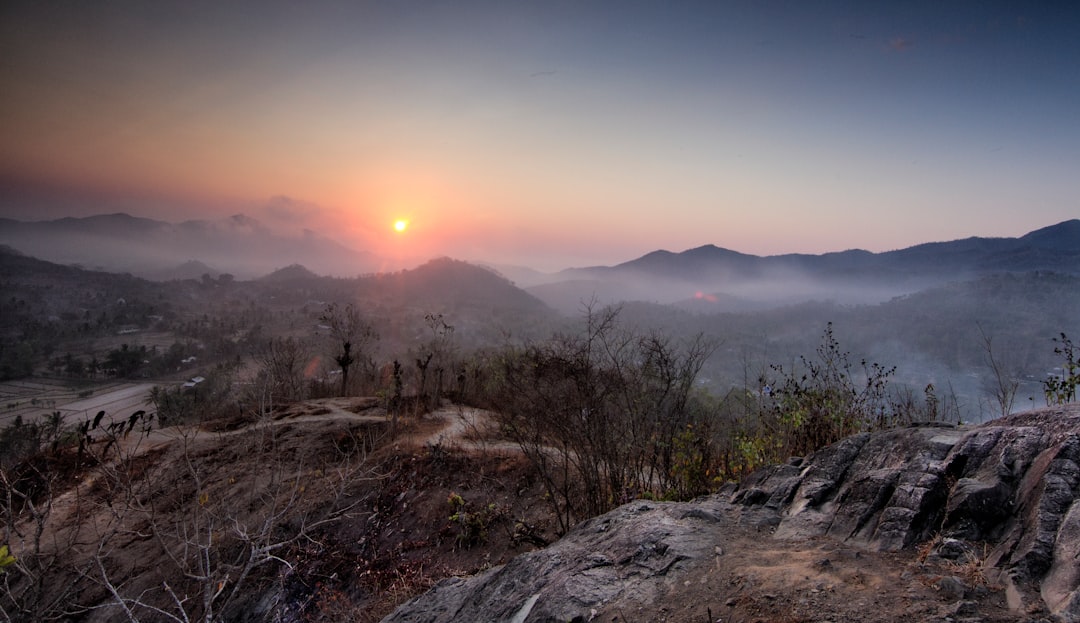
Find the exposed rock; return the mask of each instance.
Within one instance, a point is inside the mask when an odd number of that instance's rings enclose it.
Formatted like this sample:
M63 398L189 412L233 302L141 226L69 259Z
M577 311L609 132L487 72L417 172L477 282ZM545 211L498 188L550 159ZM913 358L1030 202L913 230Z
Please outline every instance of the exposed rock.
M769 468L754 477L755 496L734 496L746 507L740 511L747 521L761 522L761 514L754 501L779 496L789 498L774 518L777 536L796 537L828 536L870 549L899 551L936 535L987 546L986 569L1013 590L1025 608L1041 602L1066 621L1080 621L1079 564L1080 521L1080 411L1075 406L1015 415L966 430L920 428L897 430L849 438L806 458L807 467L795 475L785 466Z
M521 555L504 566L467 579L455 578L441 582L424 596L394 613L387 621L588 621L595 609L606 604L634 599L650 602L657 597L664 578L686 561L716 556L716 541L704 532L717 521L709 510L693 506L638 501L583 523L546 549Z
M978 620L1036 620L1033 616L1080 623L1080 408L1073 406L1015 415L973 428L916 427L854 436L804 458L762 470L741 484L689 504L671 504L637 501L582 524L550 547L524 555L478 576L448 580L394 612L386 622L481 620L527 622L643 619L640 608L669 613L696 583L715 587L701 607L710 613L754 606L767 613L772 601L779 612L828 614L832 620L914 620L973 615ZM918 545L927 559L917 564L909 553L907 565L883 580L877 606L888 588L905 596L893 606L907 610L883 614L856 599L861 593L839 596L837 578L850 583L888 552L910 551ZM773 588L766 593L749 590L768 582L768 574L754 574L756 560L736 538L739 533L761 543L763 552L778 547L797 565L802 551L807 562L783 582L798 584L798 599ZM993 594L1007 595L1014 619L1000 618L980 609ZM825 541L855 552L848 555L837 549L819 551Z

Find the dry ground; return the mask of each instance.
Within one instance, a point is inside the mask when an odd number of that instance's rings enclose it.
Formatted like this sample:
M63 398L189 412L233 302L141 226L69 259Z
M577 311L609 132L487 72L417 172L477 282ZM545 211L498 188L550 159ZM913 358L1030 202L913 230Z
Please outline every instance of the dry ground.
M776 539L751 529L727 526L718 541L714 564L693 570L683 582L670 587L667 595L654 605L639 609L606 609L593 620L605 623L633 623L638 621L710 623L893 623L978 621L982 623L1032 620L1008 610L1002 590L986 581L977 563L963 566L920 560L918 552L883 553L862 551L828 539L815 539L808 542Z
M309 536L278 552L283 564L265 564L253 575L235 607L250 613L268 608L299 621L377 621L400 603L449 575L470 574L505 562L556 537L550 511L527 463L511 444L497 438L483 412L451 406L418 418L402 418L395 426L375 399L318 399L278 410L270 420L227 422L214 431L172 428L122 438L111 456L127 456L142 498L151 499L166 521L182 521L196 502L249 523L258 519L269 483L278 482L277 495L293 496L292 516L323 517L330 508L343 509L338 519L311 530ZM831 541L791 542L733 525L718 536L716 559L670 587L669 599L631 611L598 611L597 621L821 622L962 620L977 607L979 621L1028 620L1005 609L1003 594L983 578L977 560L963 568L920 561L917 552L883 554L862 552ZM107 460L80 480L59 481L50 537L76 544L65 555L83 558L97 552L94 540L116 520L117 485L104 476ZM104 569L127 595L154 591L172 572L144 518L132 514L125 529L110 539ZM111 598L100 582L88 582L77 601L88 606L109 604ZM78 620L115 621L121 611L106 606L72 618ZM979 590L962 595L949 576L959 576ZM197 464L201 482L194 482L188 465ZM455 507L449 500L456 495L462 503ZM16 554L26 544L12 543Z
M43 539L48 554L59 553L59 563L49 577L57 586L78 585L77 593L65 598L70 620L109 621L124 617L103 581L106 577L122 595L167 609L171 604L161 589L163 580L182 584L183 572L169 559L183 548L178 532L201 530L222 546L226 559L236 547L237 526L256 531L266 517L287 508L274 527L275 539L303 532L304 536L273 552L280 560L258 567L233 605L233 613L271 606L277 612L291 612L295 620L375 621L403 600L448 575L476 572L538 545L540 534L549 533L547 508L521 455L476 441L475 412L454 407L394 422L374 399L324 399L288 406L259 421L217 422L214 430L174 427L109 440L101 437L77 456L74 447L51 460L50 473L56 476L48 499L51 509ZM11 551L20 558L32 549L33 532L27 524L11 540ZM481 528L450 519L457 509L482 520ZM196 586L187 586L185 608L196 599ZM523 537L514 533L517 524L530 527ZM453 493L463 502L456 509L448 501ZM236 578L235 571L222 581L227 588ZM162 620L144 610L141 620Z

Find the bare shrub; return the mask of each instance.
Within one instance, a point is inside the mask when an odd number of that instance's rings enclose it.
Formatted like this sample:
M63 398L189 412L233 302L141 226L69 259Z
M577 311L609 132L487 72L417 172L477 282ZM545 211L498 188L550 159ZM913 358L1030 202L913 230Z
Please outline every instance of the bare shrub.
M763 433L779 460L793 455L801 456L860 431L888 426L891 422L887 386L896 369L861 360L858 367L853 364L849 353L841 349L833 331L832 323L828 323L814 358L800 357L800 364L789 370L778 364L771 367L779 377L776 381L760 380L765 398L762 414Z
M579 520L601 513L644 492L665 491L672 486L678 436L690 422L689 402L694 379L715 345L701 336L679 346L657 334L639 334L618 325L618 309L586 309L584 330L581 334L557 335L546 342L507 347L494 362L489 394L503 431L518 444L540 475L563 532Z
M258 370L254 385L265 389L273 403L289 403L305 399L308 389L304 376L305 370L311 359L310 349L302 340L292 337L278 337L267 342L253 354Z
M276 426L264 421L230 441L231 452L247 457L240 468L219 450L202 452L199 434L192 431L179 440L183 474L167 474L161 466L141 463L134 452L119 455L104 471L108 491L102 501L112 510L108 526L96 543L89 579L104 589L110 598L89 607L116 609L128 620L216 621L242 607L251 583L265 567L292 569L302 545L313 543L319 528L345 516L353 506L340 503L349 484L372 474L365 464L366 443L352 444L350 453L323 465L308 465L278 439ZM131 541L146 542L159 568L155 575L142 568L125 572L116 565L115 554ZM149 577L163 577L161 584L149 584ZM307 503L317 491L320 505Z

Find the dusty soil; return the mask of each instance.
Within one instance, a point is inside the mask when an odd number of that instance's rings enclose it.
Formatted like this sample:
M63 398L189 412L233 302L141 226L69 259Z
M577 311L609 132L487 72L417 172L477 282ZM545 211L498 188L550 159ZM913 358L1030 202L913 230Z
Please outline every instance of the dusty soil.
M223 423L216 431L167 429L121 440L121 449L140 471L142 494L157 496L157 508L181 518L194 500L257 519L258 506L251 492L278 473L293 478L294 515L315 517L330 506L346 509L337 520L320 525L280 554L287 565L264 565L250 579L244 597L234 604L235 613L271 609L287 621L376 621L404 601L449 576L477 573L558 538L542 490L524 458L492 429L484 412L455 406L393 423L374 399L326 399L307 402L276 411L271 421ZM826 539L792 543L748 528L726 525L717 540L715 559L670 586L668 598L630 611L596 612L596 621L788 622L979 621L1030 620L1031 613L1009 613L1002 591L984 577L978 559L964 564L920 560L919 551L885 554L860 551ZM77 545L69 550L85 557L93 551L94 539L116 518L108 483L91 470L84 480L68 482L54 507L53 533ZM111 541L106 570L128 591L151 591L170 573L145 525L136 522ZM77 596L83 605L108 604L109 596L100 583L89 583ZM87 611L73 619L105 621L120 613L114 607ZM196 458L202 475L201 489L195 486L185 465Z
M744 527L727 527L718 544L714 564L689 573L695 578L670 587L669 594L655 605L634 611L597 613L596 621L630 623L636 621L755 623L869 623L977 620L983 622L1031 620L1008 610L1003 592L985 580L977 564L962 566L922 560L917 552L885 553L861 551L827 539L798 542L773 538Z

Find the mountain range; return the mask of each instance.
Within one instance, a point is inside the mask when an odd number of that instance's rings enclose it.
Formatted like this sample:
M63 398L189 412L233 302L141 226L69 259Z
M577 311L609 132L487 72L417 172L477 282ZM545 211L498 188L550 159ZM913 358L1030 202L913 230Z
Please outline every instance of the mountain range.
M843 303L873 303L948 282L968 280L988 273L1046 271L1080 275L1080 220L1074 219L1033 231L1018 238L970 238L947 242L928 243L893 251L877 253L857 249L817 255L799 254L756 256L708 245L676 253L660 250L618 265L567 269L551 276L519 272L510 274L522 287L556 309L566 312L580 308L581 302L593 299L601 304L627 300L651 301L704 311L744 311L807 300L830 300Z
M322 275L349 276L378 271L381 265L379 258L370 253L353 250L313 231L304 230L297 235L286 236L272 231L250 217L238 215L215 221L197 220L172 223L117 213L112 214L34 222L0 219L0 242L29 255L61 264L76 264L112 272L129 272L138 276L159 280L190 278L192 271L202 270L212 275L225 271L241 278L253 278L290 264L301 263Z
M932 242L880 254L858 249L822 254L750 255L708 244L678 253L659 250L617 265L565 269L556 273L544 273L521 267L498 267L497 271L543 302L564 313L577 313L585 303L609 304L624 301L644 301L668 304L699 312L747 311L810 300L827 300L842 303L874 303L944 283L967 280L988 273L1048 271L1080 276L1080 219L1072 219L1013 238L973 238L944 242ZM308 229L292 237L273 232L248 216L237 215L218 221L192 220L174 224L120 213L34 222L0 219L0 243L41 259L164 280L230 272L240 279L258 277L295 263L317 274L348 277L385 270L385 263L371 253L354 250Z

